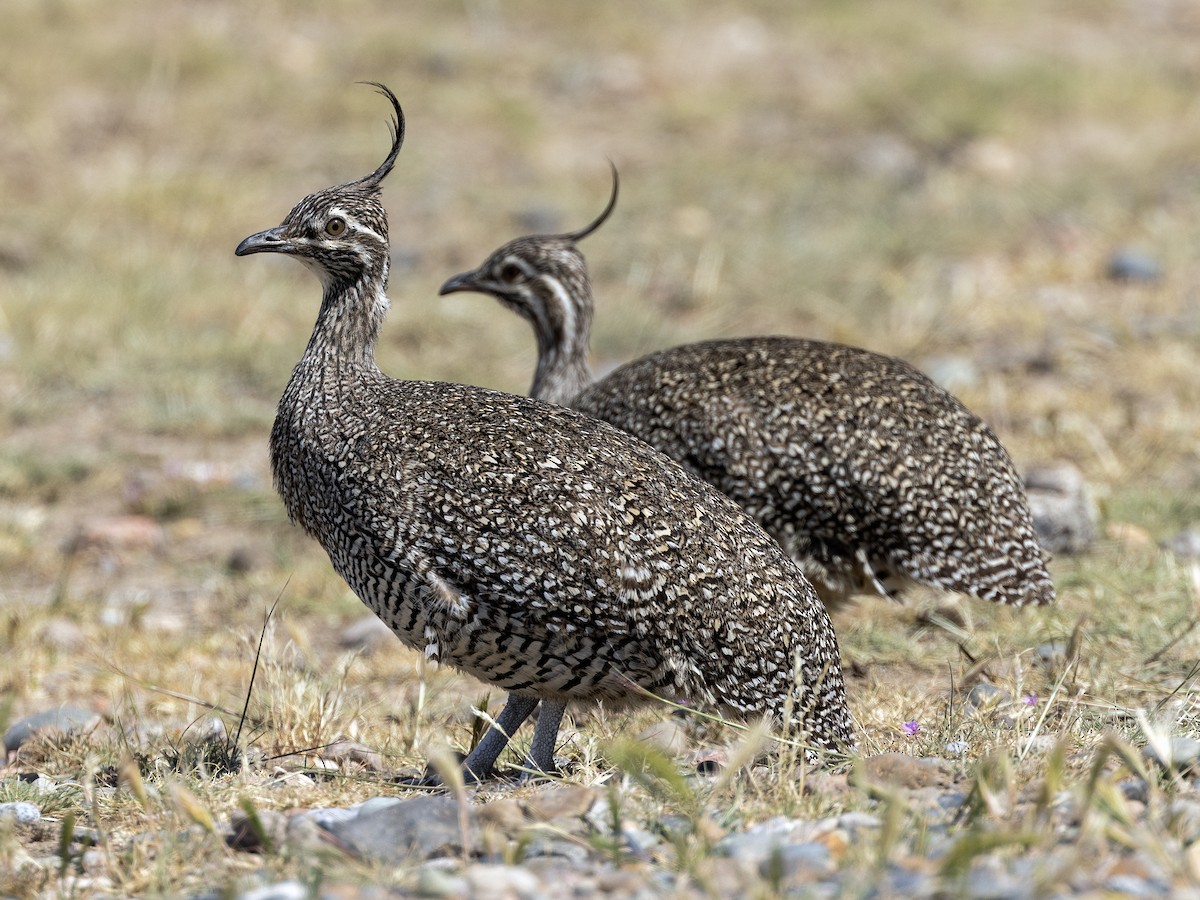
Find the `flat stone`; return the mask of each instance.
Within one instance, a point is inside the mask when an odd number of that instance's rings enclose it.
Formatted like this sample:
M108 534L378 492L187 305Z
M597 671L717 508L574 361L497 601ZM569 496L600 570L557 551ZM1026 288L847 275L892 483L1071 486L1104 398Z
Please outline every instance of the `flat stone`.
M26 801L0 802L0 820L8 819L21 824L30 824L38 821L41 817L40 809L34 804Z
M471 808L460 812L465 819L466 835L462 831L459 805L454 799L442 796L421 796L373 810L362 811L349 821L331 823L326 830L362 856L377 859L387 864L395 865L436 856L461 854L464 849L464 838L472 848L476 846L477 829Z
M939 760L918 758L899 753L885 753L864 758L862 762L864 775L871 781L908 789L917 789L925 787L945 785L951 779L945 761Z
M5 731L3 739L6 752L13 752L35 735L54 732L66 735L88 730L97 726L102 720L100 715L94 711L72 706L65 706L27 716L14 723Z
M593 807L601 793L597 789L578 784L561 784L548 787L524 799L524 808L530 817L544 821L569 818L582 818Z

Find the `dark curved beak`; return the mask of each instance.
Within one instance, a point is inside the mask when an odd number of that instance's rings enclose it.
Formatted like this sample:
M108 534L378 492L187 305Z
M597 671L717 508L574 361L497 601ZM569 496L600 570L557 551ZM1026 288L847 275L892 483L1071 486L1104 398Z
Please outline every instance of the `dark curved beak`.
M235 250L235 255L243 256L255 253L268 252L287 253L294 252L294 245L283 237L283 225L254 234L241 241Z
M461 273L451 278L444 283L438 291L439 295L444 295L456 292L469 292L480 291L477 281L475 270Z

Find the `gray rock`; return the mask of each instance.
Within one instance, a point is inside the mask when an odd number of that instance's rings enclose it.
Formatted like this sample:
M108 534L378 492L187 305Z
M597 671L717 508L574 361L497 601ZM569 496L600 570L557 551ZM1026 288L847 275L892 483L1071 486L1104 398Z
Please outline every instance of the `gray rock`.
M1145 283L1151 283L1159 280L1162 276L1162 270L1158 261L1146 252L1130 247L1116 249L1109 259L1106 268L1107 277L1115 281Z
M629 853L636 857L646 857L661 842L659 837L645 830L626 824L622 830L622 844Z
M1164 769L1187 772L1197 768L1197 764L1200 760L1200 741L1189 737L1177 736L1170 737L1165 760L1160 754L1157 748L1148 743L1143 749L1144 756Z
M1051 553L1078 554L1089 548L1097 536L1099 513L1093 493L1078 468L1067 461L1031 467L1025 474L1024 480L1031 513L1038 538L1044 549Z
M1061 662L1066 658L1067 646L1064 642L1058 641L1052 641L1040 645L1036 648L1035 652L1039 660L1048 665Z
M35 804L24 801L0 802L0 819L7 819L22 824L30 824L38 821L41 817L40 809Z
M14 723L5 731L3 739L5 750L10 753L16 750L36 734L54 731L65 735L92 729L101 722L101 716L93 711L71 706L65 706L60 708L34 714L21 719Z
M970 689L967 696L967 704L973 708L979 709L1002 705L1013 699L1005 691L987 682L979 682Z
M454 799L441 796L421 796L360 813L349 820L331 822L326 830L364 856L392 865L444 855L454 855L463 853L465 837L472 849L477 849L473 812L469 808L462 812L466 822L465 836L460 823L460 808Z
M1193 559L1200 558L1200 529L1192 528L1180 532L1164 542L1162 547L1175 556L1184 559Z
M1147 783L1142 779L1138 777L1130 777L1119 780L1116 785L1126 799L1133 800L1145 804L1148 802L1148 798L1149 792Z
M297 881L289 880L252 889L238 895L239 900L306 900L310 895L309 891L304 885Z
M835 868L829 849L822 844L813 841L781 845L758 864L758 871L762 878L777 882L808 881L830 874Z

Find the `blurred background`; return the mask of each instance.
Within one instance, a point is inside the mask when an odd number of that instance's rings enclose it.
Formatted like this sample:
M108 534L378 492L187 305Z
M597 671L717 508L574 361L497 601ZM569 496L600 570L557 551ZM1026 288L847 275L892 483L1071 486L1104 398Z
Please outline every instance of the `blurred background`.
M592 219L608 199L610 158L622 172L621 203L607 224L584 243L597 293L593 354L601 368L677 342L775 332L853 343L912 360L992 423L1021 466L1058 458L1077 465L1098 495L1105 520L1126 529L1097 552L1118 560L1130 541L1149 546L1200 520L1200 247L1200 7L1189 0L974 0L551 4L521 0L292 2L13 0L0 34L0 504L0 650L14 665L0 680L19 713L81 694L100 707L129 684L110 668L114 659L164 683L216 687L195 653L222 660L231 629L254 638L264 607L283 591L299 645L331 643L362 613L317 549L288 525L270 486L265 445L275 403L307 339L320 297L317 281L290 260L234 258L239 239L276 223L307 192L369 173L388 150L387 103L356 81L384 81L404 103L409 137L386 187L395 261L379 363L395 376L459 380L523 393L531 378L535 347L527 325L483 296L436 297L439 284L517 234L576 229ZM1063 559L1055 572L1065 590L1100 591ZM172 709L169 697L135 701Z

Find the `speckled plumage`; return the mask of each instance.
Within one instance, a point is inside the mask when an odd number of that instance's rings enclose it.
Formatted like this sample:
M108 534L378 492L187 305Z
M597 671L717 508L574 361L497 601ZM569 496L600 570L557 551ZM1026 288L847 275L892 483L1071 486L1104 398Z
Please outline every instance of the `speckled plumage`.
M570 410L480 388L388 378L374 363L374 347L387 302L387 225L378 187L390 163L366 179L315 193L300 203L278 227L243 240L237 253L282 252L301 258L323 279L324 294L313 335L283 394L270 439L275 483L292 518L318 540L349 587L409 646L510 692L509 702L494 729L465 761L467 771L485 776L511 733L541 700L531 762L549 769L558 725L567 701L601 701L617 705L645 700L646 691L747 719L765 715L781 723L788 707L814 747L847 750L853 743L834 633L825 611L797 567L736 505L657 452L613 427Z
M613 195L606 212L580 233L518 238L495 251L481 267L448 280L441 293L470 290L488 293L530 321L538 338L539 358L531 396L571 406L640 437L734 499L797 560L828 606L834 607L856 592L895 595L912 581L1011 605L1047 604L1055 598L1022 485L1006 450L988 426L948 393L902 360L839 344L782 337L760 337L691 344L658 352L626 364L595 384L587 361L593 295L578 240L601 225L616 199L615 171Z

